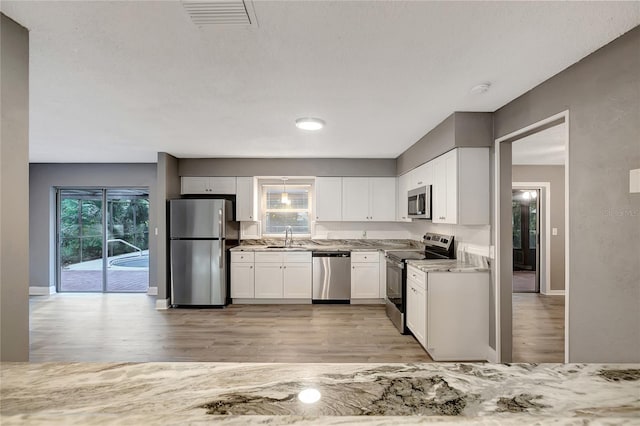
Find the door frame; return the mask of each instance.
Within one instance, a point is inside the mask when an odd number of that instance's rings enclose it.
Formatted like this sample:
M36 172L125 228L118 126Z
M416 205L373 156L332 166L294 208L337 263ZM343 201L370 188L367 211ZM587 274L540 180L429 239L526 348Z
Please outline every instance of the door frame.
M542 258L541 252L538 256L541 261L544 261L545 268L544 280L540 279L540 287L539 289L541 294L549 294L550 286L550 264L551 260L550 251L550 228L550 215L551 217L550 208L550 182L512 182L512 189L538 189L542 195L544 189L544 200L545 204L544 219L544 229L538 229L541 236L540 241L540 247L544 246L544 260ZM539 220L539 227L542 228L542 220Z
M92 293L97 294L116 293L108 290L108 222L107 218L108 194L109 190L139 190L146 191L148 203L152 202L150 188L145 186L53 186L55 204L54 209L55 211L53 233L55 251L54 256L55 262L54 266L55 270L55 289L56 293ZM61 204L60 193L65 190L100 190L102 193L101 197L102 201L102 222L101 226L102 236L102 261L103 265L102 270L102 287L101 291L60 291L62 276L61 278L62 269L60 264L61 258L61 243L60 234ZM147 282L147 294L150 287L150 282ZM139 293L137 292L130 292L133 294Z
M500 165L502 143L509 143L557 124L565 123L565 259L565 299L564 362L568 363L570 359L569 330L570 264L570 246L569 191L570 119L569 110L565 110L496 139L494 143L494 239L495 248L494 271L495 339L495 362L506 362L511 360L511 354L507 360L503 360L502 351L503 346L512 347L512 327L511 316L512 308L511 303L512 285L507 289L503 284L501 277L502 258L505 257L505 250L500 243L501 233L500 225L501 213L501 182L502 171ZM509 291L508 306L502 306L501 295L507 290ZM505 335L510 341L502 342L501 332L508 331ZM510 245L507 250L511 251Z

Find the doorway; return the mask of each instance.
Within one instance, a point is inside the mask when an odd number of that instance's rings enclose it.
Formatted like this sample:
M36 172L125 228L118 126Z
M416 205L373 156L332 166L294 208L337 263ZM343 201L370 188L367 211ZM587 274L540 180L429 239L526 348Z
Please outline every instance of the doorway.
M540 252L539 247L540 243L539 194L539 189L512 189L513 261L513 293L540 293Z
M147 292L149 284L149 194L147 188L57 188L57 292Z

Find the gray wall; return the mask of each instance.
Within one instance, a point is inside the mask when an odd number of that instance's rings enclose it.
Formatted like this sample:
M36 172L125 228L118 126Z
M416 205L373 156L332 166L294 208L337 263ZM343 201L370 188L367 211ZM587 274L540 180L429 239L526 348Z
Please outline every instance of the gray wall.
M167 200L174 198L180 198L180 179L178 173L178 159L166 153L159 152L157 166L157 184L156 197L158 205L156 212L158 226L157 245L157 254L158 262L156 270L158 287L158 291L157 300L164 300L170 297L170 291L168 279L169 275L167 223Z
M29 92L29 35L27 30L1 13L0 20L0 85L1 95L0 174L0 361L29 361L29 316L28 297L29 275L28 261L29 255L29 207L27 194L29 189L28 148L29 140L28 124Z
M155 286L157 282L156 269L157 269L156 240L153 230L156 225L156 212L158 203L155 198L156 188L156 164L131 164L123 163L111 164L105 163L93 164L34 163L30 165L29 198L31 206L29 217L30 237L30 260L31 286L54 286L56 277L55 242L55 187L148 187L150 200L150 224L149 247L150 261L149 282L150 286Z
M396 161L392 159L338 159L280 158L211 158L207 159L178 159L180 176L396 176Z
M512 182L550 182L550 217L551 223L546 225L552 228L558 228L558 236L550 235L550 290L564 290L565 286L565 207L564 166L538 165L514 165L512 168ZM545 214L541 210L540 215Z
M640 362L640 195L629 193L629 170L637 168L640 161L640 26L631 31L496 111L494 116L495 136L500 137L565 110L569 109L569 151L568 156L569 178L569 264L570 280L568 284L569 322L569 362Z
M490 147L493 143L493 126L491 113L473 112L455 112L424 136L397 158L396 163L397 174L401 175L439 156L456 147Z

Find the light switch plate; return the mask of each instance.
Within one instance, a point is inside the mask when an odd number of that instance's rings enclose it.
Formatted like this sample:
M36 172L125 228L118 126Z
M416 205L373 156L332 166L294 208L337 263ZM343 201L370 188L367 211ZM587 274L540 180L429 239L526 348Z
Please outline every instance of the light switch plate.
M640 169L633 169L635 170L630 170L630 193L640 193Z
M558 228L552 228L552 235L557 236L558 234Z

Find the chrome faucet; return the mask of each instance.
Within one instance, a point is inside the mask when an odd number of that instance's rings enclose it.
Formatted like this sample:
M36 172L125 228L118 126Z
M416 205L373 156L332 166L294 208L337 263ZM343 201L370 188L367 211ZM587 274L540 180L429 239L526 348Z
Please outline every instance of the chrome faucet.
M293 244L293 232L291 226L287 226L286 230L285 231L285 247L291 247ZM289 243L286 242L289 241Z

